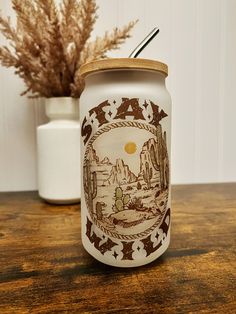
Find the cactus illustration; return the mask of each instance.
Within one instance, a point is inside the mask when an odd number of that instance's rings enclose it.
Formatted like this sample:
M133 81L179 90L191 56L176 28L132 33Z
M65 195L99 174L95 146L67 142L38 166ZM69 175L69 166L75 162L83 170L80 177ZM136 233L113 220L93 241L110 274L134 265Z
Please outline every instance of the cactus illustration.
M162 136L162 131L160 127L160 125L158 129L157 127L157 143L158 147L157 152L152 144L150 151L150 155L153 167L156 171L160 171L160 186L161 190L163 190L168 187L169 181L167 174L167 172L165 169L165 161L167 157L166 137L166 132L164 132L164 140Z
M160 187L162 191L164 188L163 179L164 181L163 174L163 155L162 151L163 149L161 143L160 144L158 140L158 152L155 151L155 149L153 145L151 147L150 151L150 155L152 163L153 168L157 171L160 171ZM158 154L159 152L159 163L158 160Z
M93 212L93 199L96 197L97 193L97 179L96 172L92 172L91 174L90 160L86 160L83 173L84 188L86 195L87 193L88 204L91 211Z
M121 187L117 187L115 190L115 193L116 199L121 199L123 195L123 191Z
M98 220L102 220L103 218L103 212L106 206L107 205L103 202L96 202L96 212L97 218Z
M124 210L125 205L127 205L129 203L130 199L130 195L126 194L123 194L123 191L121 187L116 187L115 192L115 211L118 212Z
M151 183L152 175L153 175L152 168L149 167L149 163L147 161L145 164L145 169L143 171L143 178L147 185L148 189L152 188L151 187Z
M160 170L159 169L159 166L157 158L157 152L156 154L153 144L150 149L150 155L152 163L153 166L156 171Z

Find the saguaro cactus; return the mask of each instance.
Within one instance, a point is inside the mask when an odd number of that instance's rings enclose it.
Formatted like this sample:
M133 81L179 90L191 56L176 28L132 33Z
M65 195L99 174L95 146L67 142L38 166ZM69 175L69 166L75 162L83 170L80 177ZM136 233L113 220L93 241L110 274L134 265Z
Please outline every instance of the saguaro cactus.
M153 175L152 168L149 167L149 164L146 160L145 167L143 170L143 178L147 185L148 189L152 188L151 187L151 183L152 175Z
M163 139L161 131L159 127L157 134L158 134L157 139L157 152L154 147L155 146L151 146L150 153L151 160L153 166L156 171L160 171L160 186L161 190L163 190L168 187L168 179L166 175L165 166L166 161L167 157L166 136L165 131L164 134L164 139Z
M157 156L157 152L155 150L153 144L150 149L150 155L152 163L153 166L156 171L159 171L159 166Z
M124 206L127 205L130 200L130 195L126 194L123 194L123 191L121 187L116 187L115 192L115 210L118 212L124 210Z
M96 197L97 193L97 179L96 172L92 172L91 174L91 170L90 161L88 160L86 160L83 173L84 188L86 195L87 193L88 204L91 211L93 212L93 199Z

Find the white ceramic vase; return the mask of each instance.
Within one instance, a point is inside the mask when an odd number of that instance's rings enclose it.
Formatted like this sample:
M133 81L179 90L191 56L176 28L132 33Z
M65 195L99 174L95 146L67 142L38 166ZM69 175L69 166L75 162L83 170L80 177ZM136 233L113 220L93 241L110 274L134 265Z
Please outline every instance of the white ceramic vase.
M49 119L49 123L42 125L37 128L37 148L38 170L38 188L40 197L51 203L60 204L68 204L75 203L80 201L80 147L80 132L78 100L68 97L46 98L45 103L46 114Z

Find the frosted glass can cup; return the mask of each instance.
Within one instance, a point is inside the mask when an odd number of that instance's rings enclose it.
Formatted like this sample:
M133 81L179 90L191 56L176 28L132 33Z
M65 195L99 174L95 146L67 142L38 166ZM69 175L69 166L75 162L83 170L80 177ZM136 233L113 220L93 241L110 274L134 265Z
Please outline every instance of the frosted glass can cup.
M109 265L120 267L134 267L144 265L156 259L167 250L170 240L171 205L170 200L170 158L171 124L171 99L165 85L165 79L168 73L168 66L156 60L120 58L94 61L81 66L80 73L85 80L85 88L80 99L81 145L81 170L82 176L81 207L82 243L87 252L99 261Z

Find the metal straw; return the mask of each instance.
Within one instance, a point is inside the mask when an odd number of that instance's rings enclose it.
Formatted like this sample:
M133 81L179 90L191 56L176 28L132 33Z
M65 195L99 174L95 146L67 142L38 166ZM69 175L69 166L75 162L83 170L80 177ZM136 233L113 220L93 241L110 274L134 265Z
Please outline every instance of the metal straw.
M158 28L154 28L140 44L135 48L129 56L129 58L137 58L137 57L141 52L152 40L159 32L159 29Z

